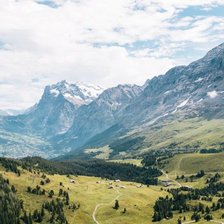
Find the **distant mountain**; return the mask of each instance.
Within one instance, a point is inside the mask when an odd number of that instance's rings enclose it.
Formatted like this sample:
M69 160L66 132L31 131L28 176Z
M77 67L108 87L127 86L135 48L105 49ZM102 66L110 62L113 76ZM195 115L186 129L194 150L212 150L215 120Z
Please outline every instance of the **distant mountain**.
M6 109L4 110L0 110L0 116L15 116L21 114L22 114L26 111L24 110L10 109Z
M80 155L86 156L85 149L92 148L99 148L99 152L89 156L93 156L105 149L110 153L109 158L132 157L154 149L177 149L224 148L224 44L222 44L207 53L203 58L186 66L180 66L172 68L164 75L158 76L146 81L143 86L131 85L120 85L104 90L98 86L86 85L78 83L70 84L65 81L46 87L43 95L38 103L23 114L18 116L12 116L0 117L0 129L3 133L0 137L0 143L2 147L10 145L7 149L14 145L18 146L26 136L32 135L33 150L40 149L48 156L52 157L69 153L64 158ZM16 134L13 138L9 137L10 133ZM40 145L34 144L42 139Z
M7 111L3 110L0 110L0 116L8 116L9 115Z
M155 148L164 148L173 146L178 147L188 147L190 148L206 146L213 147L224 145L224 141L221 140L224 132L224 129L220 128L215 135L221 136L215 145L210 139L211 133L215 134L212 122L216 119L220 119L221 124L224 117L224 43L208 52L205 57L187 66L179 66L171 69L164 75L159 76L147 81L143 90L126 105L125 105L116 113L116 117L109 128L101 133L95 132L100 138L100 145L97 136L90 139L83 145L82 149L89 147L100 147L108 144L118 152L124 154L128 151L140 149L148 150ZM182 130L177 126L175 131L169 131L169 124L177 121L184 124L188 123L187 130L193 132L188 122L195 122L198 126L191 126L197 128L202 127L197 131L198 138L192 137L195 141L188 145L189 141L184 134L186 130ZM202 136L203 132L205 137L205 132L209 133L207 145L203 143ZM119 133L123 133L119 137L113 133L119 130L112 128L115 125L120 128ZM182 141L180 136L177 140L175 138L179 132L183 132ZM167 136L162 136L162 130L166 128ZM85 130L84 126L80 126L76 129L81 131ZM159 141L151 137L156 134ZM70 129L69 131L71 136L75 136L77 131L72 135ZM88 126L88 120L86 120L85 127ZM101 122L104 123L103 116ZM74 153L76 149L74 146Z
M93 101L103 90L103 89L97 86L89 85L85 85L80 83L74 84L70 84L65 81L60 82L49 86L46 86L43 94L39 102L23 114L19 116L13 117L8 117L4 119L3 128L9 131L21 132L26 133L30 133L41 135L48 138L52 136L66 132L70 127L72 125L75 118L77 109L82 105L86 105Z
M76 111L80 106L88 104L98 97L98 95L104 90L98 86L79 84L81 83L74 84L70 84L65 81L63 81L56 84L49 86L45 87L44 93L41 99L38 104L33 107L27 114L23 115L23 118L27 125L33 130L38 133L41 132L45 135L52 136L66 132L71 126L76 116Z
M97 98L103 91L101 87L88 84L85 84L78 82L75 84L71 84L67 83L65 80L50 86L46 86L44 94L56 98L61 95L65 98L64 99L70 102L77 107L82 106L80 105L88 104Z
M36 135L37 143L40 137L46 141L52 137L56 135L61 134L67 131L73 123L76 116L76 112L80 106L88 104L98 97L98 96L103 90L101 87L92 85L87 85L80 83L70 84L65 81L60 82L49 86L46 86L43 94L39 102L35 105L24 112L24 114L16 116L5 116L0 119L0 130L5 133L6 132L3 136L4 141L2 141L3 148L10 143L12 150L13 154L20 154L15 152L14 142L15 142L17 150L25 147L20 147L21 144L18 144L18 141L12 141L7 138L8 133L14 133L17 139L18 134L22 134L21 139L25 136L31 136L34 140ZM44 148L44 154L51 157L52 150L47 142L46 144L49 149L49 153L48 154L45 146ZM3 152L7 155L11 154L9 153ZM58 154L54 151L55 155L54 156ZM32 148L37 151L35 147ZM61 153L64 151L62 149ZM41 155L40 153L37 155Z
M106 90L95 100L89 104L81 107L77 110L76 117L71 127L65 135L60 136L57 140L60 144L59 143L59 148L64 147L68 150L80 146L89 140L93 136L102 132L107 129L113 125L117 122L119 112L133 101L143 91L142 87L135 85L119 85L116 87L110 88ZM57 145L54 146L57 147Z
M224 118L224 44L222 44L207 53L205 57L187 66L181 66L173 68L164 75L156 77L149 81L147 86L138 98L124 109L123 113L125 116L121 119L130 125L140 124L152 124L155 119L157 120L164 117L171 116L182 116L185 118L201 116L208 118Z

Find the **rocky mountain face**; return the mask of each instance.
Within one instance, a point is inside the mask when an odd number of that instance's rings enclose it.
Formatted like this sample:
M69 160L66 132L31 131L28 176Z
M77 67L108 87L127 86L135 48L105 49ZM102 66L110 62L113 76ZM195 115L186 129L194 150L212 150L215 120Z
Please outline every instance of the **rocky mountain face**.
M220 119L224 119L224 43L208 52L202 59L194 62L187 66L180 66L172 68L165 74L146 81L145 85L141 87L136 85L121 85L104 91L99 87L80 84L69 84L65 81L46 87L40 102L23 115L1 118L0 127L8 132L13 132L32 133L44 136L54 149L57 150L57 155L71 150L71 154L78 150L93 146L113 145L117 142L122 142L124 149L124 142L138 143L141 147L141 141L145 141L147 135L152 135L153 127L157 124L157 131L164 126L167 121L183 121L194 118L200 118L205 120ZM172 141L174 131L169 137ZM152 142L144 146L149 148ZM126 144L129 148L131 144Z
M148 132L154 124L161 122L162 126L164 120L177 120L183 121L187 119L201 117L204 119L224 119L224 43L207 53L205 57L187 66L179 66L171 69L164 75L159 76L147 81L146 85L142 89L138 94L113 114L104 109L103 105L100 105L100 112L95 118L94 114L86 117L85 122L78 122L79 125L74 125L69 131L69 136L77 136L78 131L82 132L87 136L92 136L88 131L90 127L91 133L99 134L100 131L108 132L104 140L104 133L100 134L101 144L105 141L105 145L108 144L108 135L113 136L114 129L112 127L117 124L124 132L123 137L119 135L119 139L125 138L133 134L139 136ZM96 147L95 140L97 138L93 138L87 143L88 148L92 146ZM68 143L74 151L78 146L73 143L77 140L72 140ZM92 105L98 101L88 105L88 111L91 111ZM112 138L110 143L112 144L118 140ZM102 128L95 124L103 125ZM107 130L106 131L106 126L110 126ZM83 115L88 113L86 110Z
M80 83L74 84L70 84L65 81L63 81L53 85L46 86L43 94L39 102L23 114L18 116L14 116L4 117L0 123L2 128L8 131L12 131L26 134L27 133L31 133L43 136L49 138L58 134L64 133L69 129L73 122L76 116L76 112L80 106L88 104L98 97L98 95L104 90L97 86L89 85L85 85Z
M102 88L93 86L87 86L83 84L68 84L65 80L56 84L49 86L45 87L44 93L41 99L38 104L33 107L27 114L23 115L24 122L32 129L36 129L34 130L38 133L42 131L50 137L55 135L65 133L71 126L76 116L77 109L81 106L89 104L92 101L97 98L99 94L103 91Z
M111 88L106 90L95 100L89 104L81 107L77 111L76 118L68 132L64 135L59 138L59 149L62 144L64 148L65 147L72 149L80 146L86 142L92 137L104 131L110 127L117 123L118 116L120 111L132 102L142 91L142 87L135 85L118 85L117 87Z
M62 154L66 151L62 148L58 151L54 150L48 140L56 136L65 133L72 125L75 119L79 108L90 103L98 97L103 90L101 87L92 85L87 85L80 83L70 84L65 81L60 82L52 85L46 86L43 94L39 102L35 105L27 110L23 114L16 116L0 116L0 142L0 155L18 157L28 155L38 155L46 157L54 157Z
M126 116L121 116L124 123L128 123L128 125L151 124L161 118L169 116L181 116L184 118L202 116L206 118L224 118L224 113L223 109L224 103L224 43L216 48L207 53L205 57L187 66L181 66L173 68L164 75L156 77L149 81L147 86L139 97L121 112Z

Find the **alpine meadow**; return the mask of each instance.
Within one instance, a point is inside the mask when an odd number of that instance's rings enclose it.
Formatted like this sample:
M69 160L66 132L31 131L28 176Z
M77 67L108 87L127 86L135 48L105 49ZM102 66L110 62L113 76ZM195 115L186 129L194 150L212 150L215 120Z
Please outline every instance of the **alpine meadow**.
M0 0L0 224L154 224L224 223L224 2L219 0L35 0Z

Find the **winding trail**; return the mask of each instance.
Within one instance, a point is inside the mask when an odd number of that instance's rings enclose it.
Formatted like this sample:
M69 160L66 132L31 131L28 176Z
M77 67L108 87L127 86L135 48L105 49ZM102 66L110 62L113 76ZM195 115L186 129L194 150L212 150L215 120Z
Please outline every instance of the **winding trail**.
M162 175L165 175L166 179L171 181L177 185L178 187L182 187L182 186L179 182L174 179L170 178L168 174L162 170L160 171L164 174Z
M98 203L95 208L92 214L92 217L94 221L96 224L100 224L98 220L97 222L96 216L97 210L98 210L100 206L107 205L109 205L113 203L114 201L119 199L122 194L121 193L118 189L114 188L114 189L118 194L111 202L107 203Z
M165 174L166 179L171 181L175 183L177 185L179 186L177 187L182 187L183 185L174 179L170 178L169 176L165 171L161 170L161 171L163 174L164 176ZM220 224L224 224L224 221L213 220L209 221L212 222ZM195 221L186 221L188 222L183 222L183 224L188 224L195 223ZM183 157L178 161L178 168L180 167ZM188 186L187 186L185 187L190 187ZM175 173L176 175L176 172Z

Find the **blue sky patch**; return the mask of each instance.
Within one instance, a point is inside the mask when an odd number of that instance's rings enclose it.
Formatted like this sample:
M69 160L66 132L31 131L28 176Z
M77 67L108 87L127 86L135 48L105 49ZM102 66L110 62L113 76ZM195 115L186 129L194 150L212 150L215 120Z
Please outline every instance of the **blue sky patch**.
M218 6L206 9L207 8L197 7L189 7L180 12L178 15L179 18L184 17L188 17L188 16L192 17L201 16L217 16L224 17L224 5L220 6Z
M4 49L5 43L1 41L0 42L0 49Z
M37 3L40 4L48 6L52 8L56 8L59 6L52 0L37 0Z

